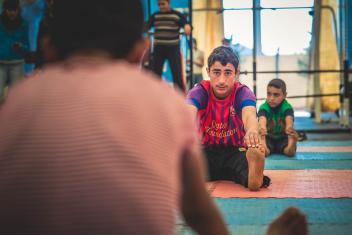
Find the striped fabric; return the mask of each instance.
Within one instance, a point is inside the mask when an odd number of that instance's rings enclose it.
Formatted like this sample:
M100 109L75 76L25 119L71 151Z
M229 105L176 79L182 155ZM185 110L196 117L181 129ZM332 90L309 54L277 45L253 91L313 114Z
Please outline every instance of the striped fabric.
M241 117L241 115L236 112L233 104L234 102L234 98L241 85L239 83L235 83L234 92L224 100L220 100L216 98L211 90L209 81L203 81L199 84L205 88L208 93L208 104L206 108L198 111L198 118L199 124L203 138L202 139L202 144L207 146L220 145L232 145L238 147L244 147L243 139L245 134Z
M7 101L0 111L0 234L34 234L38 235L99 234L174 234L175 214L180 194L179 175L180 157L183 151L196 144L193 118L182 96L150 75L140 71L138 67L119 62L102 62L96 59L76 58L66 63L49 67L22 82L11 90Z
M234 84L233 92L225 99L221 100L216 98L211 89L210 82L207 80L203 80L200 84L195 87L189 92L187 97L188 103L198 108L198 120L200 132L202 136L202 145L209 147L216 145L222 145L226 146L231 145L237 147L244 147L244 143L243 139L245 134L244 127L242 120L242 108L246 106L255 106L255 95L245 86L238 82Z
M184 27L187 22L186 18L180 12L173 10L170 11L165 13L161 12L157 12L153 14L149 20L147 25L148 29L155 26L154 43L156 45L178 45L180 41L179 36L180 27Z

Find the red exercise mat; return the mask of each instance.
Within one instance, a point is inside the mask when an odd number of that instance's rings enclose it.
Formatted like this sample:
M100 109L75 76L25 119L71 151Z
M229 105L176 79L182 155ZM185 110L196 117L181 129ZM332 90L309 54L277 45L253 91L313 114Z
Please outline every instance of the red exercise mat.
M257 192L252 192L240 185L229 181L216 181L207 183L208 190L212 197L229 198L352 198L352 170L266 170L264 174L271 178L271 185L267 188L263 188Z
M298 146L297 148L297 152L352 152L352 146Z

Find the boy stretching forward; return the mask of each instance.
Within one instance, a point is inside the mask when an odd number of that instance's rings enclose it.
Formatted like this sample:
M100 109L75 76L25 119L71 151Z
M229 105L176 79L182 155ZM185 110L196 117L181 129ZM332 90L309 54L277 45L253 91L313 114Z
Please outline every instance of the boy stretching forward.
M252 91L247 87L236 81L236 76L239 72L238 66L239 62L237 57L230 47L221 46L214 49L208 59L208 66L207 70L210 81L202 81L190 91L187 98L188 102L197 114L199 127L202 137L202 142L208 163L210 180L230 180L249 188L250 190L257 191L261 186L268 187L270 180L267 176L263 181L263 174L265 155L265 149L261 146L260 139L258 132L258 123L256 119L256 98Z
M290 157L294 155L296 151L297 133L294 129L294 112L292 106L287 102L286 97L287 94L286 89L286 85L284 81L280 79L272 79L267 86L267 100L260 106L258 114L259 119L260 133L262 137L262 141L266 149L266 157L271 153L282 153Z

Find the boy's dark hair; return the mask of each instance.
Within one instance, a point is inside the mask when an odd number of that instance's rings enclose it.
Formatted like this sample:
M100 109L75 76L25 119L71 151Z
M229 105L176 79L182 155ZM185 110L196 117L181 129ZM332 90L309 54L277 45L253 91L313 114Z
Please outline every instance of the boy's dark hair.
M238 57L230 47L222 46L218 46L220 47L215 48L212 52L208 58L208 68L210 69L211 66L217 61L221 63L224 66L228 63L232 64L235 68L236 70L238 69L239 61Z
M50 33L54 45L60 58L62 59L67 57L71 54L78 51L85 51L94 49L103 50L111 53L114 58L125 58L132 49L136 42L142 38L143 18L143 10L141 0L60 0L54 2L53 11L54 15L50 29Z
M278 89L281 89L284 94L286 94L286 86L285 82L281 79L275 78L277 79L273 79L268 83L267 87L274 87Z

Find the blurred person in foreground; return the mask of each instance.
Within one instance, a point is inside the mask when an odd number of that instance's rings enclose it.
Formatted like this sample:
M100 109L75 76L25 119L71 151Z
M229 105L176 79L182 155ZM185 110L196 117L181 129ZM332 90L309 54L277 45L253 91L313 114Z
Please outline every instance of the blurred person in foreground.
M206 191L204 167L192 116L182 95L170 88L152 75L141 71L137 63L146 47L142 38L143 10L140 0L117 1L113 0L61 0L54 3L51 31L51 42L58 60L37 73L15 86L0 111L0 234L154 234L174 234L177 210L181 211L187 223L200 234L228 234L222 218Z
M10 92L8 99L0 109L0 234L53 235L86 234L175 234L176 214L179 209L187 222L198 234L229 234L217 209L205 190L204 165L195 132L192 114L184 100L183 96L148 74L140 70L138 64L145 48L141 35L143 19L141 2L137 0L99 0L60 0L55 3L50 48L57 57L57 62L49 64L40 72L17 84ZM127 25L122 19L130 19ZM110 29L119 28L120 32Z

